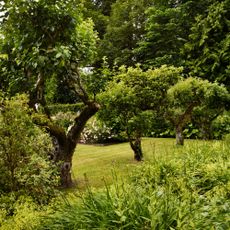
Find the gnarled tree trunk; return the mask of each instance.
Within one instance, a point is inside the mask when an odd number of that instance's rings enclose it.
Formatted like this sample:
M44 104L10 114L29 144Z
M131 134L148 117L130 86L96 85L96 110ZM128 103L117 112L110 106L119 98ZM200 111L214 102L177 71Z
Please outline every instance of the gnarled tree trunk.
M62 142L60 139L61 138L53 137L54 152L53 153L53 161L57 164L61 164L59 165L60 169L60 178L61 186L64 187L71 187L73 183L72 180L71 173L72 165L72 161L73 151L70 150L68 140L66 136Z
M132 139L129 135L128 139L129 137L129 142L132 149L134 153L134 159L137 161L141 161L143 159L143 155L141 143L141 137L142 136L138 135L134 138L136 139Z
M49 125L47 128L50 133L54 138L53 141L55 149L54 153L53 154L53 159L56 163L60 163L60 167L61 185L64 187L69 187L73 184L71 175L72 163L72 158L81 134L87 121L98 111L100 107L98 103L91 101L93 102L88 102L87 106L83 109L79 115L75 118L75 122L73 126L72 126L66 134L64 130L63 130L53 126Z
M176 145L184 145L184 141L183 130L181 126L179 125L175 128L176 136Z
M186 124L191 120L191 116L194 108L198 105L199 105L199 101L195 101L197 102L192 102L192 103L188 105L187 109L180 115L174 118L170 117L168 118L174 126L175 127L176 137L176 145L184 145L184 141L183 130Z
M30 100L30 106L34 108L38 112L35 105L42 105L45 113L43 118L39 120L39 116L34 120L37 124L42 126L46 128L52 138L53 138L54 150L51 157L54 162L58 164L60 163L60 171L61 185L64 187L69 187L73 184L71 176L72 162L72 158L76 147L86 123L99 109L100 105L94 101L90 100L87 93L81 83L80 75L76 68L75 72L71 72L69 75L70 79L70 86L74 85L74 90L76 94L81 99L85 106L80 112L78 116L75 118L74 123L67 132L67 134L63 128L53 123L49 112L47 108L44 93L44 74L40 71L37 82L35 86L35 95L31 95Z

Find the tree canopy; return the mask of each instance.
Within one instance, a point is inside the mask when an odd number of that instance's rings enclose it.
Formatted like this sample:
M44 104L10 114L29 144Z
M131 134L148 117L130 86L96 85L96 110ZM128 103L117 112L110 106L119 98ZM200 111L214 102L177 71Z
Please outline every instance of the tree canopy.
M229 73L230 65L229 67L230 51L229 20L230 20L229 16L230 4L229 0L224 1L214 1L203 14L199 15L196 20L191 29L191 33L189 36L189 42L185 44L185 51L188 55L188 64L191 70L192 74L211 81L217 81L226 85L229 90Z
M100 96L102 108L98 115L111 126L119 124L125 133L130 143L130 145L134 152L134 156L136 160L141 160L143 157L141 146L141 138L149 129L151 121L155 119L161 114L166 102L165 98L168 89L180 79L181 68L163 66L160 68L152 70L144 71L138 66L135 68L131 67L127 68L121 66L119 74L114 76L114 80L108 83L106 90Z

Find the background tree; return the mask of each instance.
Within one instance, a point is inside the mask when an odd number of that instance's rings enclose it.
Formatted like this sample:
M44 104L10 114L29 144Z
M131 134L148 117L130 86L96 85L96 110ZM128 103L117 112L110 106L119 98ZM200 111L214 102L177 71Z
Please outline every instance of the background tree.
M213 139L226 139L227 135L230 133L230 111L224 111L224 113L217 117L212 123L211 130L212 128L213 135L212 133Z
M138 161L143 160L143 154L141 146L141 138L143 135L145 129L147 129L148 118L144 118L144 115L140 109L139 101L134 92L131 88L124 84L124 82L118 82L110 82L106 91L100 95L100 101L103 106L99 114L100 119L101 119L109 125L113 127L115 122L119 126L122 131L124 131L127 138L134 153L134 159Z
M28 92L30 95L29 105L36 110L38 104L40 107L39 112L44 111L43 117L37 116L34 120L37 124L44 126L53 138L55 147L53 160L56 162L63 162L61 169L61 182L63 186L69 186L72 184L71 173L71 164L73 154L81 133L88 119L98 111L99 106L94 100L90 98L84 87L79 70L79 67L87 65L95 54L96 37L93 31L93 25L91 21L84 21L81 14L82 8L78 1L47 1L43 0L26 2L21 0L15 1L5 1L4 8L6 13L1 22L1 52L6 58L2 59L1 64L1 77L4 81L5 88L12 94L16 92ZM46 102L45 93L51 78L57 79L51 82L55 88L55 82L58 83L60 79L64 79L68 87L83 103L83 107L76 116L71 127L66 131L52 121Z
M101 48L102 52L101 56L106 56L110 65L117 64L118 66L125 65L130 66L136 64L136 59L133 53L133 49L135 49L143 34L144 30L144 24L146 19L145 11L148 6L152 4L153 0L117 0L112 6L111 14L109 20L104 37Z
M228 106L230 101L230 97L228 92L226 88L222 86L221 88L217 83L213 83L211 87L209 89L206 94L205 99L201 106L198 107L194 109L192 116L193 117L193 121L200 130L201 132L201 137L204 139L212 139L213 137L212 126L212 122L219 116L223 114Z
M101 38L102 39L106 31L107 23L108 25L109 18L111 11L112 4L116 2L116 0L92 0L85 0L84 2L85 10L83 11L84 17L88 18L92 18L93 21L95 25L94 29L98 32L99 38Z
M180 81L169 89L167 93L168 103L166 110L165 117L174 125L176 134L176 142L179 146L184 144L183 130L186 124L191 121L192 116L193 112L196 107L205 105L210 106L209 109L214 108L214 104L218 104L218 99L222 99L221 100L222 107L229 97L227 90L223 87L215 83L211 83L206 80L195 78L190 77L190 78Z
M181 20L181 9L179 6L175 7L165 6L165 4L160 5L162 6L157 5L149 8L147 12L147 17L148 19L146 25L146 32L143 37L143 38L139 43L139 47L135 51L139 62L143 63L147 67L153 66L158 67L164 64L175 65L180 66L180 54L179 50L182 46L185 38L180 24Z
M179 1L175 0L170 1L166 0L167 1L154 1L154 4L146 10L146 17L145 30L142 36L142 38L134 52L136 54L138 62L143 63L146 69L152 66L158 67L164 64L172 65L177 66L185 66L184 59L186 59L182 52L184 45L188 40L190 32L192 26L195 21L196 16L203 12L207 10L207 7L210 3L210 1L187 0L183 0ZM186 71L186 68L183 69Z
M230 1L228 0L221 1L212 1L207 10L202 12L196 19L196 21L191 29L191 33L189 37L189 41L185 45L185 52L187 56L188 60L188 65L193 75L206 79L212 82L217 81L224 84L229 90L229 73L230 65L229 67L230 51L229 21Z

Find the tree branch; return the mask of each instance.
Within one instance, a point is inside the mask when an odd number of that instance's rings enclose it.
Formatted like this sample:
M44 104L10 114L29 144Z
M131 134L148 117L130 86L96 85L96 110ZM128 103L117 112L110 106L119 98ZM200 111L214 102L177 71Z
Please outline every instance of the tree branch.
M99 110L100 106L100 105L95 102L91 101L88 101L87 105L85 106L81 112L75 119L75 123L70 129L67 134L67 138L73 149L74 149L76 145L80 138L81 132L82 132L87 121Z
M52 122L50 119L43 115L38 114L34 114L33 117L33 122L37 125L45 128L46 131L52 136L56 137L58 141L60 144L65 142L67 137L66 136L65 130L61 127L53 123Z

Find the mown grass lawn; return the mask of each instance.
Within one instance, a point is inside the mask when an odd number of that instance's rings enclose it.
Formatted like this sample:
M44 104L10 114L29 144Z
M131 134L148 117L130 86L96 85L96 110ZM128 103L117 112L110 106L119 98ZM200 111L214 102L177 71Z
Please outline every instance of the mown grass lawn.
M142 163L137 163L133 158L133 153L128 143L119 143L121 144L101 145L91 145L79 144L77 147L76 152L73 159L73 179L76 181L77 189L81 189L85 187L87 182L91 186L96 188L101 187L106 183L111 184L113 180L113 175L115 174L120 178L124 177L131 172L135 165ZM145 161L146 161L154 157L164 156L172 154L172 150L179 147L175 147L175 139L163 138L143 138L142 144L144 155ZM193 140L186 140L184 145L188 145L194 142L198 142Z

